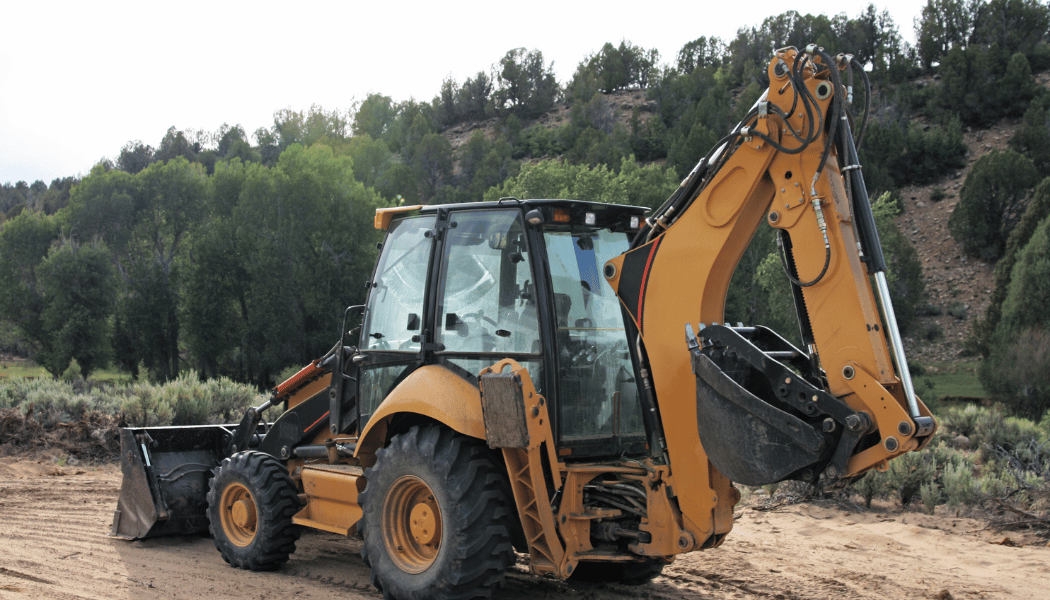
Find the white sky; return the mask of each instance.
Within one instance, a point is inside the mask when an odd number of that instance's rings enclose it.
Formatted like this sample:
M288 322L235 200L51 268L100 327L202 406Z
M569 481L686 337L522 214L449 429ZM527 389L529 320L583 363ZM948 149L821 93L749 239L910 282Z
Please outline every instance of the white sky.
M9 0L0 9L4 32L0 39L0 183L84 175L103 157L115 158L126 142L137 139L155 148L169 127L215 131L224 123L241 124L249 135L260 127L271 127L273 112L283 108L306 111L312 104L343 111L373 91L401 100L431 101L449 74L459 83L492 65L512 48L540 49L549 64L552 60L559 83L567 83L579 62L607 42L626 40L645 49L658 48L663 63L671 63L682 45L703 35L731 40L739 27L759 25L766 17L794 9L801 13L858 16L867 1L791 3L756 1L585 2L534 0L523 2L457 2L300 0L296 2L200 0L169 2L110 0L78 1ZM875 5L890 12L906 41L914 40L913 22L924 2L917 0L885 0Z

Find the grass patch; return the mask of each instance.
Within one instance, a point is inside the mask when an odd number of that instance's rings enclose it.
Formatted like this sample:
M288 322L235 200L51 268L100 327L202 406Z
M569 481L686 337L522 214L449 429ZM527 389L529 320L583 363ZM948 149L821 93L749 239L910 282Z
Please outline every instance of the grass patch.
M51 374L43 368L28 360L0 361L0 379L29 378L51 378ZM102 370L94 371L89 375L92 381L119 383L131 381L131 376L114 368L109 368Z
M931 401L944 398L967 398L982 399L991 397L982 386L976 373L978 364L975 360L948 363L938 363L923 365L924 373L920 376L914 376L916 390L925 402L928 397Z

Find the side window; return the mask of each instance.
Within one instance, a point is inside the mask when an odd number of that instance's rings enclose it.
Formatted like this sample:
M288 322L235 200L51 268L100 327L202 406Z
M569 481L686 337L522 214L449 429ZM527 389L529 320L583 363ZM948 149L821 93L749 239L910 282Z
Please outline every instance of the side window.
M559 390L560 432L562 439L582 439L616 435L636 435L644 433L638 389L622 314L618 300L608 285L599 277L604 263L626 250L629 244L626 236L605 230L586 232L544 231L553 290L559 363L558 382Z
M531 268L519 211L489 211L456 212L452 218L453 226L446 235L446 252L442 265L445 274L443 286L439 293L440 303L437 342L443 344L445 352L540 354L539 330Z
M435 227L436 215L398 219L392 223L387 235L368 299L360 346L362 350L419 352L421 345L419 339L422 332L424 298L432 240L424 235L426 231Z

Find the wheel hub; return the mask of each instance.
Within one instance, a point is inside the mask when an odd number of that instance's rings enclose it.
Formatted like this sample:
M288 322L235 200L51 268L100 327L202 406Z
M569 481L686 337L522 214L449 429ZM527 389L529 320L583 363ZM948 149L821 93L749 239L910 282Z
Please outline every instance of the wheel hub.
M436 519L432 508L429 503L424 501L415 505L411 511L410 524L411 533L417 543L424 545L430 544L434 538Z
M422 573L431 567L438 557L442 531L441 512L431 488L421 479L415 476L406 475L393 482L387 494L382 511L383 515L383 537L389 555L402 571L414 574Z
M228 539L234 544L241 547L249 546L254 540L256 536L258 517L257 507L249 489L241 483L233 482L222 491L220 507L220 518L222 527Z
M247 529L254 529L256 523L257 517L254 503L249 500L242 499L237 501L233 504L232 511L233 522L239 527Z

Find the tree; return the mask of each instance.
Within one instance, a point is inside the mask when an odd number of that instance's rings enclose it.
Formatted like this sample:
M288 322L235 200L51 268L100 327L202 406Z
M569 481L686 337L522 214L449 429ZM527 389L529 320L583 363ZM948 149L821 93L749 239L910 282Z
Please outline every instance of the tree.
M1019 223L1011 232L1003 255L995 266L995 285L983 318L976 323L971 338L968 343L980 356L987 357L995 340L995 333L1001 319L1003 303L1007 295L1014 268L1020 252L1030 241L1037 227L1050 216L1050 178L1046 178L1037 186Z
M494 94L495 104L498 109L515 114L523 118L535 118L550 110L553 106L559 90L552 67L545 64L542 53L538 50L526 51L523 47L508 51L500 61L497 73L498 88Z
M915 23L918 55L922 66L926 70L930 69L933 63L938 62L952 49L965 47L972 34L977 10L982 0L928 0Z
M679 177L685 177L700 160L707 154L719 139L709 128L699 121L694 121L692 126L685 135L679 133L672 141L668 150L668 161L676 170Z
M458 154L459 170L464 190L463 201L480 201L485 191L506 179L514 168L514 162L511 157L512 148L504 138L493 144L480 130L475 130L468 142L461 147Z
M271 129L279 150L283 150L296 143L308 146L317 143L324 143L331 146L345 139L350 126L348 116L344 116L338 109L329 111L315 104L306 112L292 110L287 108L276 111L273 116L274 123Z
M368 135L374 140L384 139L387 130L397 113L392 100L389 96L374 93L369 95L355 106L351 130L354 136Z
M960 192L960 200L949 219L949 227L953 237L963 245L963 249L968 255L988 261L997 260L1003 253L1010 232L1020 219L1026 207L1030 190L1039 182L1038 172L1031 161L1012 150L993 151L977 160L967 177Z
M154 154L154 160L160 162L166 161L181 157L191 162L195 161L198 154L201 150L200 143L195 143L190 141L185 132L177 130L173 125L168 130Z
M421 139L414 151L412 157L413 164L420 174L421 191L424 201L429 201L452 176L453 161L451 144L444 136L431 132Z
M755 323L766 326L797 346L801 346L801 333L789 281L784 273L780 258L774 253L768 253L759 263L754 276L759 293L754 297L756 308L761 308L761 314L755 319Z
M887 265L887 282L899 328L906 329L910 326L925 298L925 281L922 269L922 264L914 247L898 228L894 220L900 213L900 205L890 193L884 193L873 202L872 208L883 252Z
M679 180L672 168L656 164L640 165L632 154L622 160L619 169L619 178L623 181L627 194L627 203L638 206L645 206L654 209L663 204L679 185Z
M443 80L438 96L431 102L434 107L436 119L442 126L448 126L457 123L462 119L456 101L456 95L457 85L454 78L450 76Z
M200 373L213 377L223 374L240 374L247 365L237 359L243 357L243 352L238 352L245 343L245 290L249 284L248 266L238 252L237 227L230 215L208 221L195 232L191 241L190 257L182 282L182 299L179 318L187 349L196 360Z
M474 78L468 78L456 93L456 103L457 111L463 119L478 120L492 115L493 109L491 102L491 97L493 90L493 80L483 71L479 71Z
M1018 254L1002 305L1002 315L990 344L989 357L982 363L979 373L982 383L995 393L1014 404L1017 411L1023 415L1038 418L1050 407L1050 320L1045 309L1050 301L1050 218L1044 218L1032 234L1031 238Z
M522 199L535 198L562 198L619 204L626 204L628 200L626 182L613 171L604 165L592 167L570 164L563 161L545 160L538 163L524 165L518 175L504 182L501 186L490 188L485 194L485 201L493 201L510 196Z
M140 361L158 378L169 379L177 376L179 369L178 271L185 241L192 230L206 215L207 200L210 194L209 181L202 166L179 156L165 162L156 162L134 176L118 171L107 172L97 167L74 191L65 225L70 235L83 239L103 238L120 275L120 289L114 336L118 360L135 375Z
M48 332L43 317L45 303L38 270L52 243L58 237L59 227L57 219L38 213L26 211L0 224L0 319L14 325L19 336L26 341L33 355L43 350L48 342Z
M1023 115L1033 100L1041 91L1046 92L1035 82L1029 62L1024 53L1018 52L1011 57L1004 74L997 83L998 91L998 100L1001 107L1000 112L1003 116L1015 117Z
M1042 96L1031 103L1024 113L1022 124L1009 143L1011 149L1026 156L1031 159L1042 176L1050 176L1050 109L1050 97Z
M861 160L866 172L873 172L876 176L867 178L870 188L877 191L889 191L899 186L934 182L947 170L964 167L964 159L967 148L963 140L961 123L952 117L942 126L924 127L885 110L882 116L870 123L861 152Z
M239 201L228 224L234 232L221 228L205 233L211 246L193 268L205 269L225 252L221 237L233 238L242 273L218 287L235 292L236 296L220 304L225 311L232 302L243 327L239 351L243 356L245 377L261 385L269 385L277 372L290 365L300 365L330 349L346 305L362 303L375 255L376 233L371 222L380 200L353 177L352 159L336 155L323 144L306 148L294 144L284 152L275 168L253 168L247 171ZM208 356L221 356L223 348L215 346ZM204 332L206 323L195 327ZM208 301L198 298L193 303Z
M154 149L150 146L144 144L140 141L129 141L120 152L117 161L117 168L130 174L134 175L141 171L154 161Z
M393 156L386 144L380 140L374 140L368 133L351 138L348 143L348 155L353 159L353 170L355 179L361 182L367 187L376 187L381 177L392 166Z
M712 66L719 67L727 49L720 38L714 37L708 38L703 36L684 45L679 51L676 58L675 67L679 75L688 75L698 68Z
M110 341L111 321L116 293L114 268L109 253L102 243L81 244L67 238L52 248L38 268L44 307L41 315L47 341L34 356L35 361L57 378L67 369L72 360L76 360L82 377L86 379L90 373L108 365L112 354Z
M593 74L599 90L606 94L631 87L646 88L655 75L659 59L659 53L655 49L647 51L623 39L617 47L607 42L599 52L588 57L578 70L577 75L583 77Z
M1041 68L1045 68L1047 55L1046 47L1048 32L1050 28L1050 7L1036 0L990 0L986 3L980 3L974 0L974 14L971 44L985 46L997 46L1006 57L1019 52L1036 59Z

